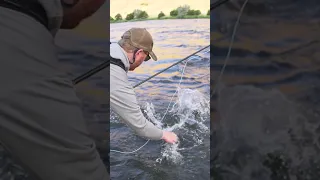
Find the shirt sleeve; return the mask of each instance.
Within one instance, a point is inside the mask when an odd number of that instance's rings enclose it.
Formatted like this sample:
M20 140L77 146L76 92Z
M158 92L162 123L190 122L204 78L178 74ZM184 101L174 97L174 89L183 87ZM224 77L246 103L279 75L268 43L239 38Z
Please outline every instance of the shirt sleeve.
M137 102L136 97L136 95L132 87L128 86L124 86L120 88L115 90L110 93L110 102L112 110L114 110L128 126L136 132L136 134L142 137L153 140L159 140L161 139L163 134L162 130L158 128L144 117L143 113L141 111L140 107Z

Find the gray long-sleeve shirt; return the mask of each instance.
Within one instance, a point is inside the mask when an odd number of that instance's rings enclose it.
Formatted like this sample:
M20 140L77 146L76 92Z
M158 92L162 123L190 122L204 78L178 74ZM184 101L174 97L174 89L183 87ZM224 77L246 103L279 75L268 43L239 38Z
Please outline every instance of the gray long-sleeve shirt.
M63 13L63 9L61 4L61 0L38 0L38 2L42 5L46 12L48 19L48 23L49 29L52 35L55 36L60 27L60 26L62 22Z
M125 51L116 43L112 43L110 46L110 53L111 57L119 59L124 63L126 70L125 72L121 67L110 63L110 103L112 110L116 112L127 125L132 129L140 136L153 140L160 140L163 134L162 130L158 128L145 118L141 111L140 107L137 102L136 95L132 87L129 83L127 73L130 65Z
M32 17L28 15L8 8L0 7L0 85L0 146L4 146L11 156L0 157L0 179L7 177L11 179L25 173L35 175L31 179L56 180L105 180L110 178L93 141L90 135L97 132L89 133L83 115L81 105L74 91L70 77L58 67L58 61L53 36L59 25L51 26L51 33L41 24ZM49 21L54 24L54 19L60 17L54 15L60 9L53 6L51 12L49 7L55 2L58 8L58 0L43 0L47 5ZM14 163L17 158L23 165L23 169L17 168L19 164ZM2 158L10 160L3 164ZM14 168L2 168L8 165Z

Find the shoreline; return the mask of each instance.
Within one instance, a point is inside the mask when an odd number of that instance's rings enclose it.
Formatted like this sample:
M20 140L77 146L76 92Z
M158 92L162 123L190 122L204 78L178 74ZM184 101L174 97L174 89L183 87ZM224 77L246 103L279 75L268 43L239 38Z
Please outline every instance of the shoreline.
M124 20L117 20L119 21L114 20L110 20L110 24L114 23L118 23L133 22L141 21L156 20L163 20L178 19L210 19L210 16L208 15L201 15L199 16L186 16L181 18L175 17L163 17L159 19L157 17L144 19L140 19Z

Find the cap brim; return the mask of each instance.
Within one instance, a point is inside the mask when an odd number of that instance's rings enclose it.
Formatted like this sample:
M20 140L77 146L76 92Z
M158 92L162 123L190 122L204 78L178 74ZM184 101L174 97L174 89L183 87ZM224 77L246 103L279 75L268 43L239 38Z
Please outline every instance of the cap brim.
M157 61L157 57L152 51L150 52L149 53L149 54L154 61Z

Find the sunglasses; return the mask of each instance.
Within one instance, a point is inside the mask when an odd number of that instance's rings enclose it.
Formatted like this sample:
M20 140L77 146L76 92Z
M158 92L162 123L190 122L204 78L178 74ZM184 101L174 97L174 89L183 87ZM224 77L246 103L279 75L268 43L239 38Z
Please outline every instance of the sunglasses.
M151 58L149 54L150 53L146 51L142 51L147 55L144 61L149 61Z
M146 54L146 57L144 61L146 62L146 61L149 61L152 58L150 57L149 52L147 52L147 51L143 50L144 53ZM139 49L137 49L134 51L134 56ZM135 57L135 56L134 57Z

